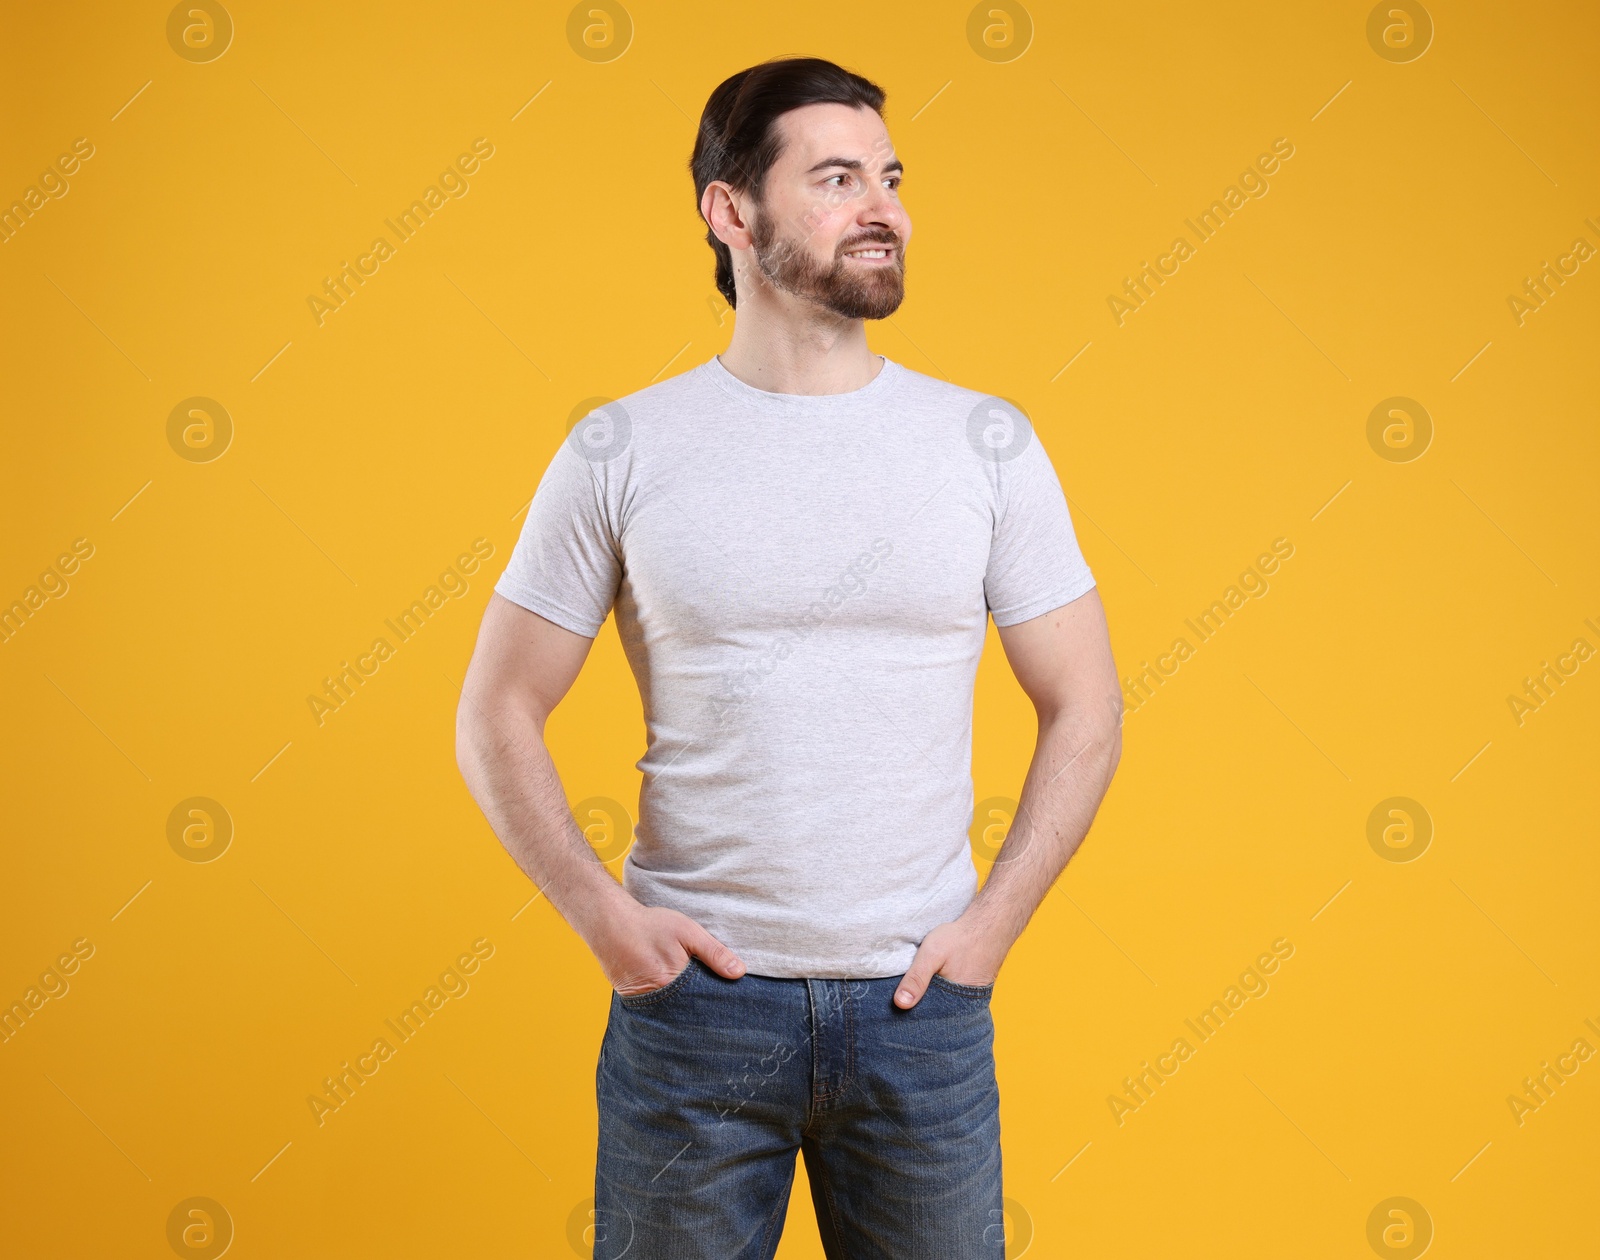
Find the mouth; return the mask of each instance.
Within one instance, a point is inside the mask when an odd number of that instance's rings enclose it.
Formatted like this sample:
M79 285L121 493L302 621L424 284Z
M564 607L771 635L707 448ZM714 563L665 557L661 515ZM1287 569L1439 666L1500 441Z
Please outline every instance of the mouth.
M843 256L863 264L880 266L889 265L896 261L897 247L881 244L858 247L846 252Z

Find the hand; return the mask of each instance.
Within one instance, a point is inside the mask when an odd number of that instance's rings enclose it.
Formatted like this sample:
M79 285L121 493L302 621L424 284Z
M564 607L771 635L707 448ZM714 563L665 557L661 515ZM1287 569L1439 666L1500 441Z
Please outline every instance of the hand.
M603 936L590 944L603 971L617 993L623 996L638 996L669 984L689 963L690 955L698 957L719 974L733 980L744 974L744 964L733 952L693 919L677 911L660 907L637 906L611 922Z
M923 939L895 994L895 1004L905 1010L914 1007L924 994L932 976L937 973L957 984L983 986L994 982L1008 948L997 939L995 931L963 917L934 928Z

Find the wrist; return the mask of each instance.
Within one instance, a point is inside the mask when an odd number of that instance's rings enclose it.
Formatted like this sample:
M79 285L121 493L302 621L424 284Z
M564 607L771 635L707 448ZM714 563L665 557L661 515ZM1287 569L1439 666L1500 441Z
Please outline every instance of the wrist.
M563 909L564 917L595 954L600 954L611 940L630 931L637 915L644 908L602 867L598 867L591 878L590 885L582 890L572 905Z
M975 946L999 960L1004 958L1020 933L1011 926L1010 917L1002 913L980 893L958 920L964 931Z

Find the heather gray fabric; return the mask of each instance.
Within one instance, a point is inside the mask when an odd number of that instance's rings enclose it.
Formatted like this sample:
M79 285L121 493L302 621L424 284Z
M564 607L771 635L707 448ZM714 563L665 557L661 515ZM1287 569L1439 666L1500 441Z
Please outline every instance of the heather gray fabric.
M636 843L624 862L624 885L640 902L684 911L737 952L751 973L788 978L877 978L904 973L925 933L962 913L977 887L968 840L973 804L970 762L973 685L989 614L1004 627L1065 605L1093 588L1055 471L1024 415L1009 403L923 375L887 359L871 383L847 394L779 395L744 384L713 357L700 366L588 414L548 464L497 593L578 634L594 637L614 605L620 638L641 690L647 731Z

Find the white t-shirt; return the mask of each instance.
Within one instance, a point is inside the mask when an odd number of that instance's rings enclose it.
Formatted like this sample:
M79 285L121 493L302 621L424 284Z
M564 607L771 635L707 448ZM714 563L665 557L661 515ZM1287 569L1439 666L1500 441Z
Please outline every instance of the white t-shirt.
M903 974L924 934L963 912L977 888L970 848L972 688L989 617L1006 627L1072 602L1093 587L1054 468L1023 413L1008 402L928 377L887 359L869 384L843 395L778 395L741 382L715 356L696 368L595 410L575 426L545 471L496 592L569 630L592 638L614 606L619 635L641 692L647 732L636 841L624 862L624 885L642 904L672 907L694 918L739 955L750 973L780 977L871 978Z

